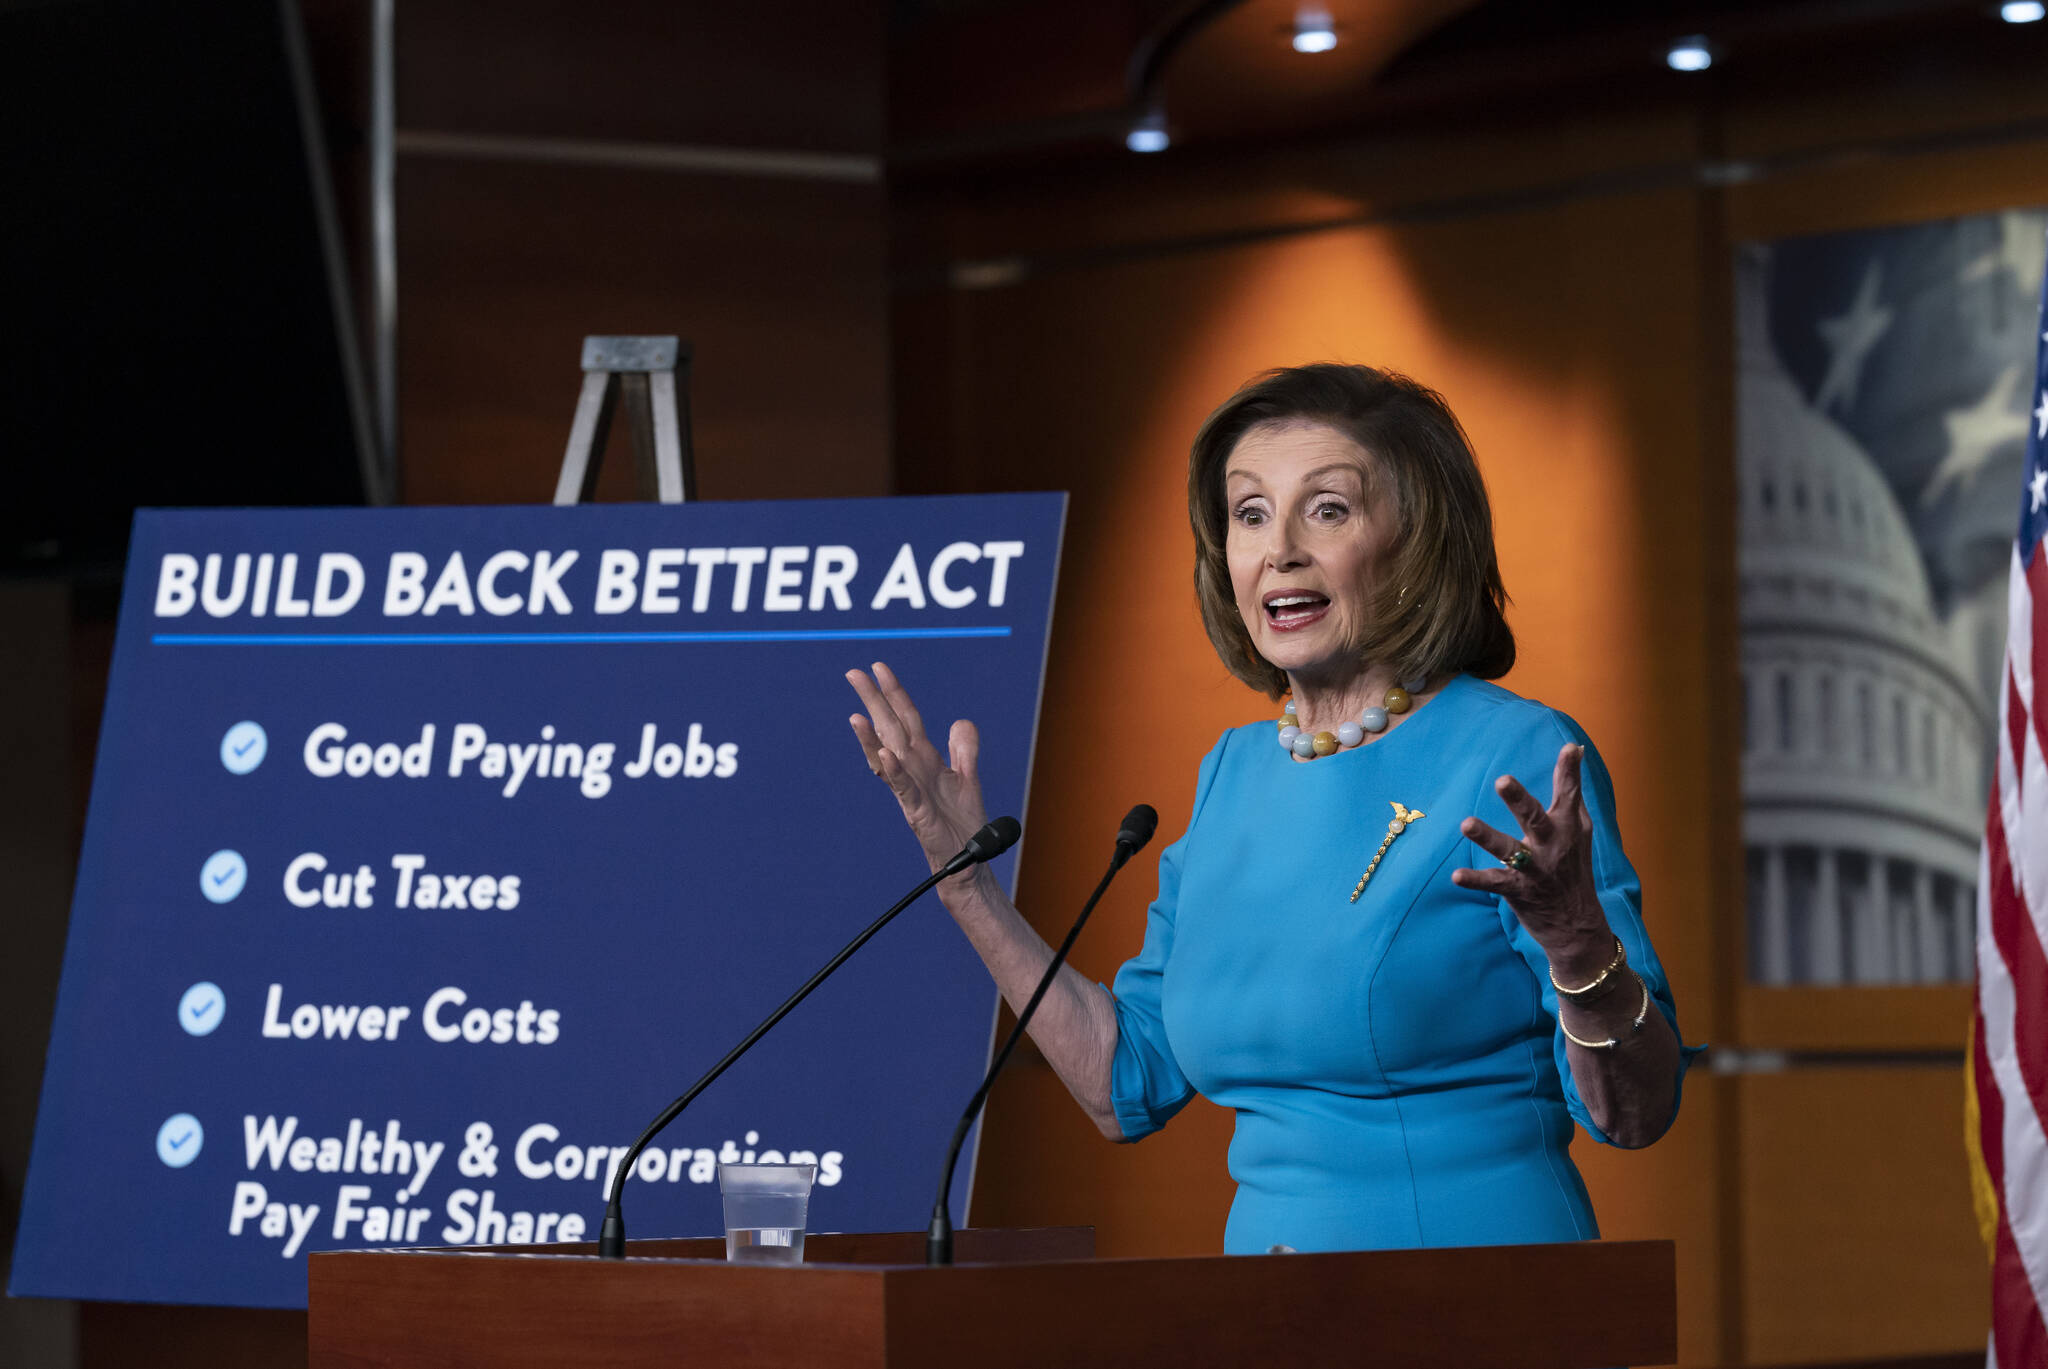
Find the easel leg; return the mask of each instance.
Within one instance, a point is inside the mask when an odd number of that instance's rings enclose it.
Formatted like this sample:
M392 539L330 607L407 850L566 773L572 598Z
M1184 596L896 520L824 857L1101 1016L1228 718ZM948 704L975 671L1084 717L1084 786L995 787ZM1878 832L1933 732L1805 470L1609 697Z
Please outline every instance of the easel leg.
M615 405L623 388L628 423L631 428L640 498L667 503L684 502L695 495L688 395L689 346L674 337L590 336L584 340L583 365L585 376L555 494L557 506L587 502L593 495Z
M553 501L557 505L571 505L588 501L594 491L598 470L597 454L602 452L607 439L617 392L614 373L602 371L586 371Z

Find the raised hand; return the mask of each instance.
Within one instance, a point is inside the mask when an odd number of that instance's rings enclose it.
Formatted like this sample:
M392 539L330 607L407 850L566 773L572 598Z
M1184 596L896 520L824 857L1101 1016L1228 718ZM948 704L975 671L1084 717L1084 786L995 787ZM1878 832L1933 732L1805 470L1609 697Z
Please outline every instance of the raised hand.
M948 755L941 755L928 736L916 706L898 678L885 664L876 662L871 675L856 669L845 676L868 711L848 719L872 772L885 780L934 870L950 858L988 820L976 768L980 738L973 722L957 720L950 729ZM956 879L972 879L972 871Z
M1501 776L1495 788L1522 828L1519 840L1472 816L1462 822L1461 832L1504 863L1498 868L1454 870L1454 883L1504 897L1524 926L1562 972L1568 965L1592 962L1596 970L1612 956L1613 937L1599 900L1592 865L1592 823L1583 799L1581 777L1584 746L1568 743L1559 752L1553 776L1553 802L1547 810L1512 776Z

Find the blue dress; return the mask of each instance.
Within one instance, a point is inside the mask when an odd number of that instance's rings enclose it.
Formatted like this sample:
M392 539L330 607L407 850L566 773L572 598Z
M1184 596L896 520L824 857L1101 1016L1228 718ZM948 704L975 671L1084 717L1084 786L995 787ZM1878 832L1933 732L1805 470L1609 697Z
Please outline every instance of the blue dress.
M1238 1186L1224 1239L1226 1253L1261 1253L1278 1242L1302 1251L1564 1241L1598 1236L1588 1195L1568 1152L1573 1120L1603 1142L1570 1076L1545 955L1502 899L1453 885L1451 871L1499 864L1458 831L1469 814L1513 835L1521 830L1492 786L1510 772L1547 806L1559 747L1586 742L1582 789L1594 824L1594 872L1608 919L1676 1035L1673 997L1639 915L1639 882L1620 845L1610 780L1585 735L1567 716L1469 676L1456 677L1402 725L1369 744L1304 764L1290 759L1267 721L1227 731L1202 764L1188 833L1164 852L1142 951L1117 973L1112 1103L1127 1140L1154 1132L1198 1092L1237 1114L1228 1167ZM1395 802L1425 814L1393 841L1357 903L1347 901L1386 832Z

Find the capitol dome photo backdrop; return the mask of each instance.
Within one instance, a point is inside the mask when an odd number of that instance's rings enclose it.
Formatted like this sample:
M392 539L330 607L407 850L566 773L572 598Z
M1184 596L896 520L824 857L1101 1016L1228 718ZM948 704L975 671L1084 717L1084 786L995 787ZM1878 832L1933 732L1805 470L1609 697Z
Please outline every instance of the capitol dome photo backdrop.
M2025 443L2048 213L2014 210L1916 226L1751 244L1738 249L1738 546L1743 698L1743 781L1750 981L1760 985L1893 985L1961 982L1973 977L1978 850L1990 773L2010 557Z

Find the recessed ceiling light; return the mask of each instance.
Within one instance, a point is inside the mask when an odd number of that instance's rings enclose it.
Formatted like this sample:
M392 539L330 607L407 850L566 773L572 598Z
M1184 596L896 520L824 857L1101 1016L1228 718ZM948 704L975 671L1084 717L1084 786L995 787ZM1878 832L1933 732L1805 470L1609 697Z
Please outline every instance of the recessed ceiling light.
M2009 0L2000 7L2000 17L2008 23L2020 24L2037 22L2048 16L2048 6L2037 0Z
M1704 36L1695 35L1675 42L1666 53L1666 64L1673 70L1691 72L1706 70L1713 64L1714 53Z
M1310 54L1326 52L1334 49L1338 40L1332 21L1326 14L1302 15L1297 20L1292 39L1292 48L1298 53Z
M1151 110L1133 124L1126 136L1126 146L1130 151L1138 153L1156 153L1164 150L1171 144L1163 113Z

